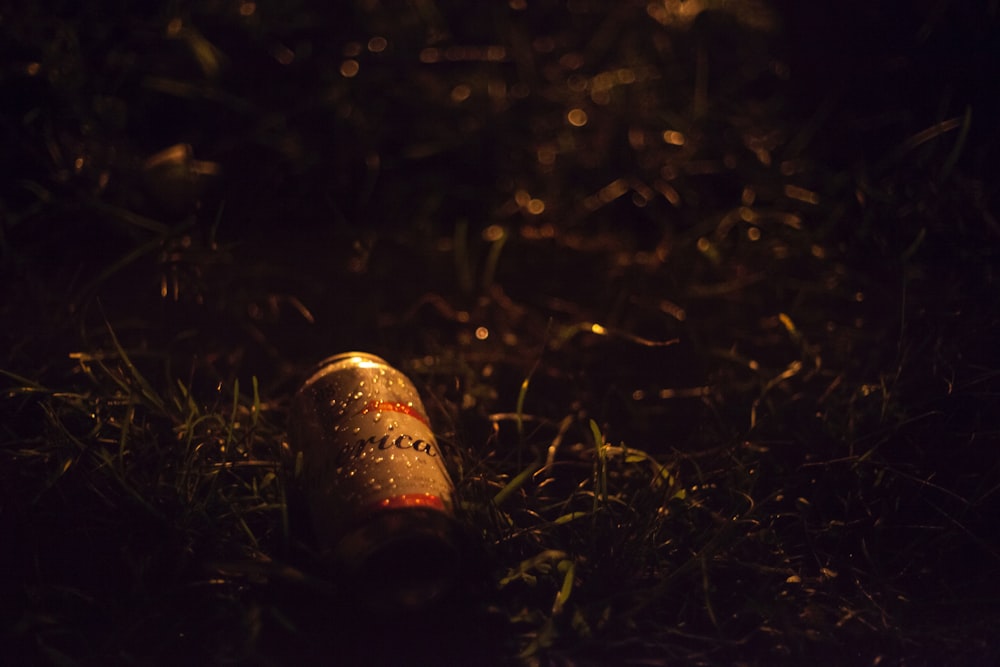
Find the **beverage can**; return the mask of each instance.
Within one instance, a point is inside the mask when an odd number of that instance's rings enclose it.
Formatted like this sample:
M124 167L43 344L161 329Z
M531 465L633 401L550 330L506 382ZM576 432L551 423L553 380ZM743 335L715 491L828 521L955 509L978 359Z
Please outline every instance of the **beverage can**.
M300 457L302 486L321 556L335 567L368 604L376 608L418 608L445 596L456 584L459 557L454 534L453 486L418 392L410 379L379 357L365 352L351 352L332 356L320 363L293 398L290 417L290 447Z

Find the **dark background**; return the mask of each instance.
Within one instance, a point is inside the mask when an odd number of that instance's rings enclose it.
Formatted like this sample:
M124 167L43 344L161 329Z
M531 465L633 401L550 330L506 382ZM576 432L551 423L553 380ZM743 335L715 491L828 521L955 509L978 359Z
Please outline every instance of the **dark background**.
M697 521L699 508L729 516L742 493L762 506L757 532L715 558L727 621L692 620L703 595L698 572L643 625L584 640L567 629L546 660L577 665L576 643L615 658L623 636L640 636L637 654L701 665L713 660L795 660L850 641L839 661L907 660L906 664L987 664L998 649L988 630L997 610L996 252L998 9L997 2L518 2L477 5L429 0L394 3L368 1L328 6L308 2L44 3L0 8L0 305L4 402L2 516L9 535L4 638L28 660L142 663L158 650L82 620L95 605L107 620L126 618L146 595L160 595L137 638L162 614L173 633L206 563L237 542L205 538L215 524L189 524L182 501L161 525L127 512L82 472L59 476L59 449L75 446L42 417L72 391L97 412L111 381L90 385L78 353L120 355L109 331L165 397L182 381L209 413L228 414L230 397L219 388L258 381L273 444L283 436L285 405L311 363L337 351L365 348L404 368L423 390L443 441L475 458L490 437L490 414L513 412L525 377L531 378L524 411L556 423L567 413L596 421L607 439L675 461L688 479L708 479L666 573L716 529ZM300 632L238 645L247 599L236 593L212 611L222 630L177 648L180 654L268 665L297 641L353 656L360 645L287 611L301 600L274 582L247 594L257 607L288 614ZM505 597L484 584L481 639L512 660L519 650L510 620L534 598ZM787 569L817 571L817 591L770 608ZM715 639L702 651L655 628L710 627ZM133 564L171 544L191 562ZM498 572L528 556L519 543L494 555ZM102 442L81 411L67 432ZM169 441L172 427L144 421L150 441ZM265 540L260 550L299 566L302 559ZM160 498L145 476L132 470L137 494ZM478 650L454 632L455 654ZM739 574L740 559L762 566L754 575ZM574 108L588 115L581 128L567 122ZM802 530L785 528L789 515L801 516ZM681 131L683 146L662 138Z

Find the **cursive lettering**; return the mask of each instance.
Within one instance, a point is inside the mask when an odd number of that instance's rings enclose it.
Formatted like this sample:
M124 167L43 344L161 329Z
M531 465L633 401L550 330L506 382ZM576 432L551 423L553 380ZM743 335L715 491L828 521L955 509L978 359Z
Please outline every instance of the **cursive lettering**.
M410 449L430 457L437 457L436 447L432 441L416 438L406 434L401 434L393 438L392 434L386 433L380 437L375 436L359 439L352 443L345 444L338 453L336 465L341 466L348 464L352 460L359 459L367 449L372 448L382 451L393 449L403 450Z

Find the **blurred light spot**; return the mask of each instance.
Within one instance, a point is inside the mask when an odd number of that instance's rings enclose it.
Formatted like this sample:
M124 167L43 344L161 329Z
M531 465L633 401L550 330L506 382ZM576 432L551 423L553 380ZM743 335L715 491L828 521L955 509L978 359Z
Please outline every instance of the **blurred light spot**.
M480 326L475 331L475 337L479 340L485 340L489 335L489 330L485 327Z
M855 293L854 297L856 302L863 302L865 297L864 293L860 291L859 291Z
M686 318L686 313L683 308L672 302L667 300L660 300L659 307L661 311L672 316L679 321L684 321Z
M166 27L166 32L167 36L171 37L175 37L179 34L183 27L183 21L179 18L172 18L168 23Z
M610 183L599 191L598 196L603 203L608 203L616 199L624 194L628 191L628 185L625 179L617 179Z
M537 37L532 43L532 46L535 51L539 53L551 53L555 48L556 44L554 39L549 36Z
M509 3L510 8L516 11L521 11L527 9L527 4L526 0L510 0Z
M645 397L645 392L642 390L635 390L632 394L632 399L635 401L642 401Z
M753 222L759 218L756 213L750 206L743 206L739 208L739 215L740 219L746 222Z
M419 58L422 63L435 63L441 60L441 53L438 48L431 47L423 49L420 53Z
M444 58L449 61L455 62L460 61L481 61L500 62L506 59L507 53L506 48L501 45L491 45L487 47L453 45L444 50Z
M468 311L457 311L455 316L457 321L464 323L468 322L470 318L470 315Z
M709 251L711 248L711 242L705 237L701 237L696 241L696 246L699 251L704 253Z
M645 147L645 134L642 128L634 127L630 127L628 131L628 139L629 143L634 150L639 150Z
M759 368L759 363L755 360L750 360L748 363L748 367L752 370L758 370Z
M615 77L613 73L609 72L603 72L593 77L591 84L591 89L594 91L606 91L612 88L615 84Z
M451 96L450 95L452 101L458 103L466 101L471 95L471 87L466 84L461 84L452 89Z
M786 160L781 162L779 169L782 175L789 176L802 172L804 169L804 164L802 160Z
M610 104L611 100L611 95L607 89L600 90L593 90L590 96L592 101L597 104L602 106Z
M361 54L362 50L362 45L358 42L348 42L343 49L343 55L346 57L352 58L357 56Z
M517 345L518 341L517 335L511 332L506 332L502 336L503 343L509 346L513 346Z
M756 191L750 186L745 186L742 192L741 197L741 203L745 206L752 206L755 201Z
M757 227L750 227L747 231L747 236L749 240L754 241L758 241L761 237L761 230Z
M256 3L252 2L243 2L240 4L239 11L240 15L246 17L252 16L256 10Z
M293 51L283 44L278 43L273 46L271 50L271 54L279 64L287 66L291 64L295 58L295 54ZM341 73L344 72L342 64Z
M553 225L548 223L539 226L527 225L521 228L520 232L522 237L528 239L532 239L553 238L555 234L555 229Z
M40 72L41 68L40 63L36 62L31 62L26 66L25 71L28 76L36 76Z
M798 332L791 318L787 314L782 312L778 316L780 322L790 334L794 335Z
M498 241L504 237L505 231L503 227L496 224L492 224L485 228L482 233L482 238L488 242L494 242Z
M551 165L555 163L557 155L557 151L555 145L551 144L547 144L540 147L537 151L537 158L539 163L545 165Z
M592 195L583 200L583 205L587 210L594 211L607 204L609 204L620 197L628 191L629 187L628 182L623 178L617 178L609 183Z
M658 393L659 398L664 399L698 397L710 395L711 390L711 386L696 386L698 387L678 388L667 388L661 389Z
M790 213L780 214L779 218L782 223L794 229L802 229L802 220L800 216Z
M74 168L77 173L81 171L85 163L85 159L81 156L76 158L74 162Z
M785 195L790 198L814 205L819 203L819 197L817 193L798 186L786 184L784 188Z
M527 207L528 212L534 215L538 215L542 213L545 209L545 204L543 200L535 198L529 200Z
M600 335L605 335L608 333L606 328L601 325L597 323L592 323L590 329L592 333Z
M640 180L636 179L631 182L631 187L634 191L633 201L636 201L636 196L642 200L642 205L644 205L655 198L654 190Z
M662 136L665 143L672 145L680 146L684 145L686 139L683 133L677 131L669 130L663 132Z
M506 99L507 95L507 91L506 82L501 79L491 79L487 85L487 92L491 99L498 100Z
M812 255L817 258L821 259L825 258L825 250L823 247L813 243L810 250Z
M143 170L150 170L162 167L178 167L185 168L193 157L193 150L190 144L182 143L178 143L162 150L146 158L143 163Z
M681 201L679 193L668 183L661 180L656 180L653 185L656 190L670 203L675 207L680 205Z
M569 123L575 127L583 127L588 121L588 117L585 111L578 108L573 108L567 114L567 119Z
M368 42L367 47L370 52L375 53L382 53L387 48L388 44L387 40L383 37L379 36L374 36Z
M513 199L511 199L504 202L497 211L497 214L505 218L519 212L521 208Z
M506 48L500 45L491 45L486 50L486 60L492 62L502 62L506 57Z
M649 2L646 7L647 14L652 18L664 25L669 24L669 17L665 8L662 2Z
M516 192L514 198L516 203L521 207L526 207L529 202L531 198L530 194L525 190L521 189Z
M358 61L351 59L343 61L340 67L340 74L346 78L353 78L358 74L360 67Z
M626 68L621 68L616 71L615 74L616 81L620 84L630 84L636 82L636 74L632 69Z
M347 262L347 267L349 272L359 274L366 272L368 264L368 255L363 255L361 256L355 256L350 258Z
M566 83L567 87L573 92L580 93L586 90L588 86L588 79L578 74L573 74L568 77Z
M585 62L583 57L580 53L571 52L563 55L560 59L560 64L565 68L571 70L578 70Z

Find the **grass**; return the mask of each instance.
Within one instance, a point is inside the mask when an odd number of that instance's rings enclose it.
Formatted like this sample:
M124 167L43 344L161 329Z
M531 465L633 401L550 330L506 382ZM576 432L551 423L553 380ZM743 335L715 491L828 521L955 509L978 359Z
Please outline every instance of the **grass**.
M997 509L996 225L992 107L967 71L993 71L984 52L997 26L996 8L939 3L937 13L807 13L775 3L775 12L710 11L681 22L667 4L512 3L469 15L445 2L424 2L394 12L371 2L337 10L255 3L150 9L135 15L53 6L0 17L7 67L0 77L5 160L0 203L3 345L0 409L1 642L10 664L397 664L403 646L412 664L500 665L987 664L997 659L999 547L991 523ZM356 605L314 552L293 461L285 457L287 403L309 365L331 353L360 348L384 355L420 387L458 487L467 558L460 592L445 605L415 617L373 617ZM820 19L845 34L884 34L833 59L797 31Z

